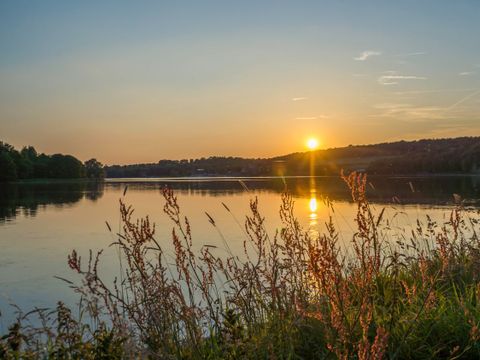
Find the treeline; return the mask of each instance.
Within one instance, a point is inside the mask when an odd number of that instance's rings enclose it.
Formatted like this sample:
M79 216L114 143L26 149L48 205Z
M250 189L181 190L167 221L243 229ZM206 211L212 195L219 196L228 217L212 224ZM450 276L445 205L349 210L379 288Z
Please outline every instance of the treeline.
M480 137L460 137L462 138L407 141L402 141L370 145L350 146L339 148L298 153L266 159L248 159L236 157L215 157L196 159L172 160L162 160L157 163L128 165L113 165L105 168L107 177L164 177L197 176L257 176L310 175L312 167L315 175L338 175L341 170L350 171L364 171L369 173L382 175L401 174L411 175L420 174L480 173Z
M209 158L175 160L161 160L157 163L128 165L115 165L105 167L107 177L171 177L194 176L259 176L271 173L271 159L248 159L237 157L209 157Z
M69 155L59 154L47 155L43 153L38 154L34 147L30 146L23 147L20 151L16 150L13 146L0 141L0 181L13 181L21 179L38 179L42 178L61 179L88 178L104 178L104 172L103 165L95 159L91 159L83 163L73 156Z
M387 175L451 174L471 174L480 172L480 137L462 137L446 139L427 139L415 141L400 141L396 142L354 146L317 151L313 153L297 153L275 158L276 162L282 162L287 175L304 175L309 173L309 161L313 155L314 163L314 171L316 175L334 175L339 173L342 169L348 171L364 171L370 174Z
M267 176L310 175L312 170L315 175L338 175L341 170L350 171L363 171L373 174L385 175L448 174L469 174L480 173L480 137L460 137L462 138L406 141L347 147L298 153L266 159L251 159L236 157L214 157L195 159L171 160L160 160L158 163L104 166L93 158L84 163L70 155L56 154L52 155L38 154L34 148L29 146L17 151L10 145L0 142L0 181L13 181L17 179L44 178L101 178L105 176L113 178L130 177L179 177L202 176Z
M480 137L464 137L455 139L423 140L409 143L401 142L396 150L400 153L397 157L380 159L372 162L368 168L369 173L374 174L400 174L423 173L431 174L448 173L480 173Z

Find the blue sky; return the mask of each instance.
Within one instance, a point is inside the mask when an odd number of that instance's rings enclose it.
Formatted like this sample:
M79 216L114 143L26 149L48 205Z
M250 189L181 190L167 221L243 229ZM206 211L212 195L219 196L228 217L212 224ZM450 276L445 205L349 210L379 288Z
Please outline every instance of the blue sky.
M126 163L156 161L161 158L184 158L215 155L231 155L261 157L303 150L305 138L316 135L325 147L409 139L471 135L480 135L480 20L480 0L394 1L197 1L193 2L139 1L17 1L1 0L0 8L0 138L17 146L32 144L41 151L72 153L84 160L93 156L106 163Z

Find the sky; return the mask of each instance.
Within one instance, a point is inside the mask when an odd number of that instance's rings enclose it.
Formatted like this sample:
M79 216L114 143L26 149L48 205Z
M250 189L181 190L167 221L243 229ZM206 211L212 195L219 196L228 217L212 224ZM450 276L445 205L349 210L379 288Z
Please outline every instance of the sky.
M106 164L155 162L161 159L179 159L215 156L269 157L305 150L305 139L315 135L323 148L401 140L480 135L480 0L418 0L386 1L382 0L250 1L104 1L0 0L0 139L17 147L33 144L39 152L72 154L84 161L93 157Z

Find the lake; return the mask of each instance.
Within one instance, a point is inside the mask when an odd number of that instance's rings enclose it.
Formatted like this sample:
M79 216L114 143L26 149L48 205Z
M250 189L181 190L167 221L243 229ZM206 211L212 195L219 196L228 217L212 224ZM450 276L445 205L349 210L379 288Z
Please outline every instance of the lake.
M244 234L242 225L249 208L249 200L258 197L261 212L266 218L266 226L273 235L281 226L278 212L283 190L287 187L295 199L296 214L305 231L323 231L325 222L330 215L341 233L340 240L346 248L355 229L354 214L356 209L350 198L350 193L341 179L330 177L315 177L267 178L195 178L163 179L108 179L101 183L69 181L61 182L29 182L13 184L0 184L0 296L0 333L14 318L14 310L9 304L14 303L26 311L34 307L53 307L59 299L73 306L79 298L68 286L54 276L77 280L66 264L67 255L74 248L86 259L90 250L106 249L100 271L111 279L116 275L118 256L109 245L116 237L107 230L107 221L115 232L119 229L119 200L128 186L124 201L134 206L136 216L149 215L157 225L157 238L168 254L172 252L170 241L172 225L163 213L162 187L167 186L175 189L182 211L191 221L194 243L197 249L206 244L224 248L221 236L225 238L233 252L242 253ZM460 195L467 208L480 209L480 176L437 176L433 177L369 177L368 195L377 212L386 207L386 217L399 236L408 237L409 229L428 214L439 222L446 221L454 204L454 194ZM220 232L210 224L205 211L214 219ZM333 202L334 212L327 206L326 197ZM224 204L231 210L226 211Z

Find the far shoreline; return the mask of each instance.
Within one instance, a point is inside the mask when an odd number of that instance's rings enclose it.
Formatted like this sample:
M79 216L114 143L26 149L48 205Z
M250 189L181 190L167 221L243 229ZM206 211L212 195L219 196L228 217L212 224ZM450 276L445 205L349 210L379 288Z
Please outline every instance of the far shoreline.
M273 175L255 176L218 175L204 176L188 176L180 177L176 176L166 177L106 177L101 179L81 178L48 178L26 179L20 179L15 181L3 182L3 184L44 184L67 183L77 183L81 182L88 183L116 182L137 181L193 181L220 181L243 180L268 180L281 179L322 178L340 178L340 175L317 175L313 176L307 175L293 175L277 176ZM480 177L480 173L444 173L422 174L367 174L369 178L390 178L394 179L409 178L421 178L444 177Z

